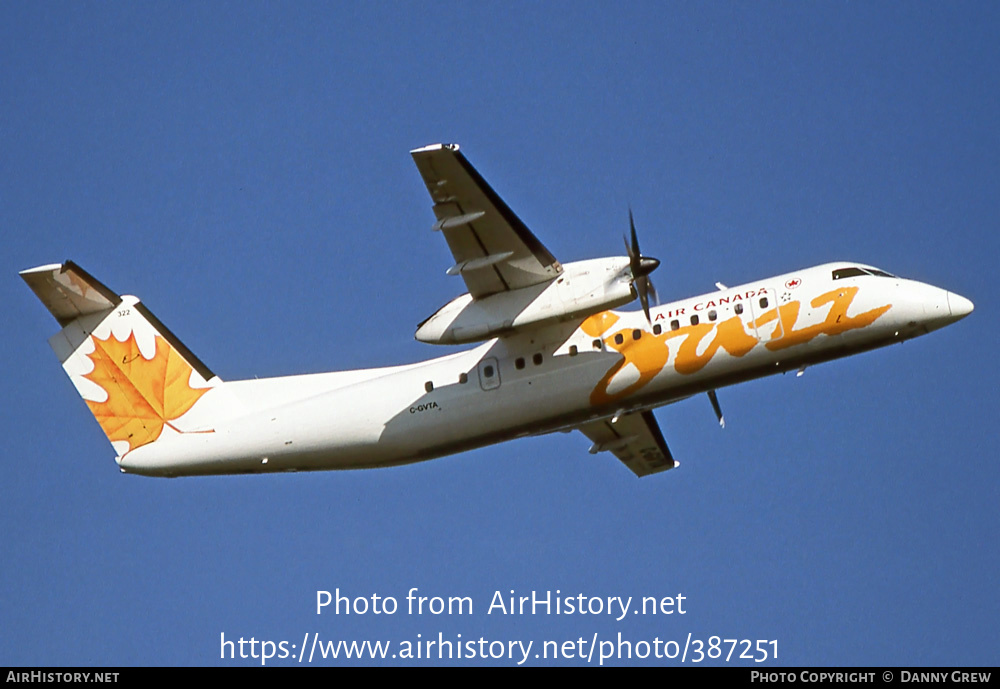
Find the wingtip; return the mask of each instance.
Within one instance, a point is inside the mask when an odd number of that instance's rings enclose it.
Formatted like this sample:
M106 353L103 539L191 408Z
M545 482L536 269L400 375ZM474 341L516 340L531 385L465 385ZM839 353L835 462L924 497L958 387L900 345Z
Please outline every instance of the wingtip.
M437 143L410 150L410 154L415 154L447 149L453 151L459 151L459 145L454 143Z
M64 264L58 263L48 264L18 271L22 277L37 273L43 273L61 269Z

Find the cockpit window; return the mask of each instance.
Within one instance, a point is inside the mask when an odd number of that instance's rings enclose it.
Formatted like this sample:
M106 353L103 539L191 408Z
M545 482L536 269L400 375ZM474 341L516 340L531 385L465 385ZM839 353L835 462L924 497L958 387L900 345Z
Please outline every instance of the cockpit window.
M844 278L868 275L865 271L860 268L854 267L849 268L845 268L834 270L832 274L834 280L844 279Z
M850 277L867 276L865 275L882 277L895 278L897 277L879 269L871 268L850 267L833 270L832 275L833 279L837 280Z

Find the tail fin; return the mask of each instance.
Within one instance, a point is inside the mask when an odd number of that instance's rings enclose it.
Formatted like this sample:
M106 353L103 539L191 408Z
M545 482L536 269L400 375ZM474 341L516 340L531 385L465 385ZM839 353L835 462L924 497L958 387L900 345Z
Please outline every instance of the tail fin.
M69 261L22 271L21 276L63 327L49 342L69 376L120 456L138 447L158 440L168 428L178 432L196 432L208 430L206 417L193 408L202 396L222 382L155 317L136 297L117 295L74 263Z

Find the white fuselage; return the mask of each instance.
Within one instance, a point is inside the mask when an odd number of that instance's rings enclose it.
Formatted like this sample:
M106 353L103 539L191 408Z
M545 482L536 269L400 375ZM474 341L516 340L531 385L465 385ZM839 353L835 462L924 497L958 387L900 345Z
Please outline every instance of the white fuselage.
M411 365L379 369L225 383L204 396L190 413L213 419L212 426L187 430L133 450L118 459L123 472L167 476L380 467L420 461L522 436L568 429L593 419L659 406L708 390L902 341L949 324L972 310L970 301L927 284L889 276L869 274L834 278L834 272L864 265L836 262L654 307L650 325L642 312L604 312L563 324L552 324L493 340L467 351ZM229 415L222 419L212 405Z

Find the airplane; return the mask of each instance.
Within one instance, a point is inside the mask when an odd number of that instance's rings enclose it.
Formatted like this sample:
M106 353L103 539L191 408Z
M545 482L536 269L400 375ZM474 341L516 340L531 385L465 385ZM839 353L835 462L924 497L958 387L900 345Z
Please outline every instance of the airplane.
M641 253L631 210L625 256L560 263L484 180L455 144L437 144L410 151L433 202L434 231L442 234L456 261L446 274L463 278L467 290L418 325L415 338L428 344L476 346L427 361L392 367L223 382L134 296L116 294L72 261L33 268L19 273L63 328L49 342L76 388L113 445L121 472L164 477L387 467L432 459L524 436L579 431L591 441L590 453L609 452L640 478L677 467L652 410L695 395L707 394L721 426L725 424L716 389L765 376L786 372L914 338L957 321L973 311L973 302L952 292L854 262L830 263L730 287L717 283L717 291L659 305L649 275L660 262ZM638 298L641 310L616 311Z

